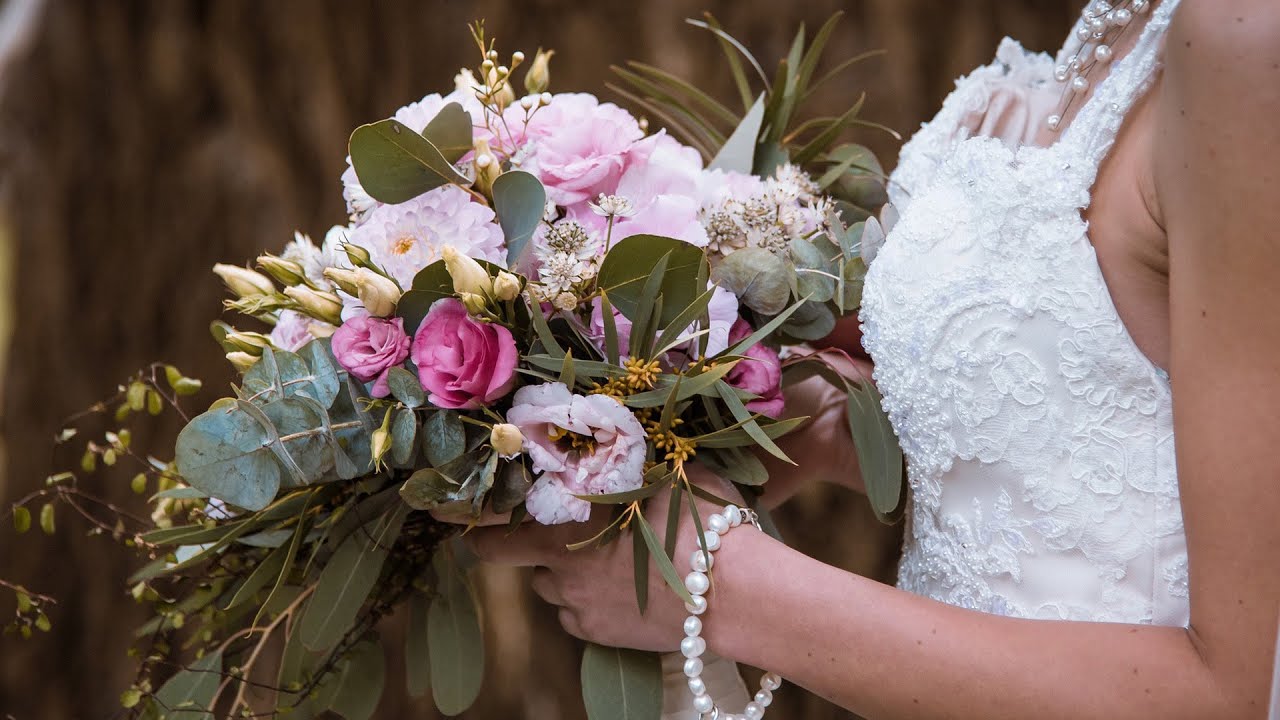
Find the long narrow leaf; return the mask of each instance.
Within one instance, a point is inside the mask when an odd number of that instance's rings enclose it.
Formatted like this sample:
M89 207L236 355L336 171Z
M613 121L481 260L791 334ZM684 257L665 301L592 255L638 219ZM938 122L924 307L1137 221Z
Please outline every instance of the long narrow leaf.
M655 355L661 354L674 345L676 341L707 309L715 291L713 286L696 299L671 321L658 338L656 345L657 351Z
M604 329L606 350L606 358L609 364L616 366L620 363L620 346L614 310L606 291L600 290L601 300L602 321Z
M648 579L649 557L648 546L640 533L632 533L633 545L633 562L635 589L638 608L642 616L647 609L648 595Z
M716 387L722 399L734 417L740 421L745 421L742 428L758 445L774 456L788 463L795 464L773 441L752 416L743 403L728 385L720 382Z
M652 528L640 512L633 515L633 522L637 528L641 532L653 558L657 565L661 574L666 582L682 601L689 603L693 602L691 596L674 566L671 560L666 554L662 545Z
M627 64L633 69L648 76L655 82L666 82L675 89L682 92L727 124L734 127L741 119L721 103L706 93L690 83L674 75L659 68L635 61L631 61Z

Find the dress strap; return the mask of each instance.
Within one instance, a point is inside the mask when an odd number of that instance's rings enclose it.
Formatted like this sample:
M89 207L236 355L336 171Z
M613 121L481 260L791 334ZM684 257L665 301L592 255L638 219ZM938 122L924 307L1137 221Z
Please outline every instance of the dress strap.
M1113 67L1109 75L1104 79L1065 130L1061 142L1075 143L1087 163L1088 186L1092 186L1099 166L1113 144L1125 117L1135 102L1148 88L1159 67L1161 51L1164 37L1179 0L1162 0L1154 9L1136 44Z

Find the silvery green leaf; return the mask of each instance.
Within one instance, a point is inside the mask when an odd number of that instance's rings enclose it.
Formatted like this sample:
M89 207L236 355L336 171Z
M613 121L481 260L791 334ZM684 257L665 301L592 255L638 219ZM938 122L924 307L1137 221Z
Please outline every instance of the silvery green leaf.
M782 331L791 337L800 340L809 341L818 340L826 337L834 330L836 322L835 315L827 305L811 301L803 303L800 307L782 327Z
M430 510L454 499L461 485L434 468L423 468L412 474L402 486L399 492L405 503L417 510Z
M386 670L384 652L381 644L375 640L367 640L356 645L339 664L337 670L338 682L337 689L328 707L346 720L367 720L372 717L384 690Z
M881 396L873 383L865 383L861 386L849 388L847 416L867 495L876 514L883 520L890 520L900 511L903 503L903 456L895 434L881 407Z
M428 462L434 467L441 467L464 453L466 449L466 438L463 424L456 411L440 410L431 415L425 422L422 429L424 446Z
M280 469L268 445L269 433L258 421L235 406L229 408L224 405L194 418L178 435L175 454L178 471L189 484L210 496L251 511L262 510L274 499L281 483Z
M166 682L157 692L155 698L156 702L168 712L168 717L190 718L192 720L213 720L211 704L222 678L222 651L214 651L197 660L188 668L181 670Z
M845 263L842 273L842 292L843 308L847 313L861 306L864 283L867 268L861 257L855 257Z
M510 512L523 502L533 482L532 478L528 470L520 459L516 458L503 464L499 471L492 493L492 508L495 513L502 514Z
M448 162L455 163L467 153L473 151L473 119L460 103L450 102L443 107L423 130L422 136L432 143Z
M416 453L417 423L414 411L406 408L401 408L394 411L391 429L392 446L391 455L396 464L402 466L408 466L412 461Z
M458 715L470 707L478 696L484 672L484 645L475 600L464 573L450 555L448 544L441 546L433 560L438 580L437 593L428 610L427 624L430 641L428 648L432 694L437 708L446 715Z
M519 171L510 171L500 175L493 185L494 210L502 227L507 246L507 263L509 267L518 267L530 239L542 220L546 206L546 193L541 183L530 173Z
M661 716L663 695L661 662L658 655L647 652L588 644L584 651L581 669L581 681L585 706L589 720L656 720Z
M382 202L396 204L407 201L445 184L469 185L469 181L453 165L431 141L394 119L389 119L358 127L351 135L349 149L352 165L363 188L370 196Z
M663 309L655 328L667 326L685 308L706 290L705 283L699 288L698 277L705 277L706 257L701 248L676 239L651 235L636 235L620 241L605 256L598 275L599 286L608 293L609 299L617 310L633 322L648 308L641 307L645 283L663 258L668 257L658 291L663 299Z
M387 379L389 388L394 398L406 406L412 408L421 407L426 401L426 396L419 380L415 375L404 367L397 366L389 369Z
M333 468L334 456L324 426L323 410L313 401L308 398L288 397L262 405L260 409L272 425L279 436L291 438L278 440L272 445L276 449L282 448L300 475L297 482L287 486L304 485L319 481ZM286 469L292 466L277 452L277 458ZM246 412L252 413L253 404L242 401Z
M796 283L797 297L808 298L811 302L822 303L828 302L834 297L836 286L835 269L832 256L825 255L814 243L804 239L795 239L790 244L790 254L796 269Z
M867 218L861 237L861 257L865 265L869 267L878 253L885 240L885 234L877 219L873 218Z
M753 310L765 315L777 315L785 309L791 296L790 279L792 273L784 261L765 249L752 247L739 250L726 256L712 271L712 280L718 285L735 293L742 302Z

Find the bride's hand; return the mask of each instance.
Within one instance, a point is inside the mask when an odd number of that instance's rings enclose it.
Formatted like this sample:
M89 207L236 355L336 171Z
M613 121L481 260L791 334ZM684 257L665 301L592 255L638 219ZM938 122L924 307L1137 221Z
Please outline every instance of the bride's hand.
M633 544L629 531L604 548L591 547L569 552L565 546L591 537L605 528L610 518L605 506L596 506L591 521L552 526L529 523L510 533L503 527L475 528L464 537L477 555L486 562L516 566L535 566L532 588L542 599L559 608L559 619L566 631L578 638L603 645L663 652L676 650L683 635L682 624L688 613L679 599L660 577L653 559L649 560L647 611L642 616L638 609L634 582ZM696 546L695 530L686 505L681 505L682 516L674 562L681 577L689 571L689 558ZM741 499L730 484L693 465L690 478L718 496L735 501ZM645 517L662 538L665 529L669 494L665 490L646 505ZM700 518L720 509L716 505L698 499Z

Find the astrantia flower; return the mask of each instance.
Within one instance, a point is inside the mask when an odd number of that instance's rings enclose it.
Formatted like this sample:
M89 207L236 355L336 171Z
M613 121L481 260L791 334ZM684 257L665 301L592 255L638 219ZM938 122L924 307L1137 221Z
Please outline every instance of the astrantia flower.
M591 271L593 264L568 253L556 252L544 257L539 273L539 277L548 295L571 292L574 287L581 284L586 278L595 275Z
M646 433L632 412L612 398L604 395L576 396L561 382L522 387L514 396L514 405L507 414L507 421L520 429L534 470L540 474L526 498L527 510L537 521L546 524L588 520L591 511L590 503L574 496L623 492L641 486L646 446Z
M416 273L441 258L443 246L451 246L464 255L505 265L505 255L502 232L491 209L473 201L467 191L452 185L446 185L404 203L396 205L381 205L372 212L368 220L351 231L349 242L367 250L373 262L382 267L404 288L409 288Z
M596 202L589 203L591 210L597 215L602 217L629 218L635 216L637 211L633 203L626 197L619 195L607 195L601 194Z

